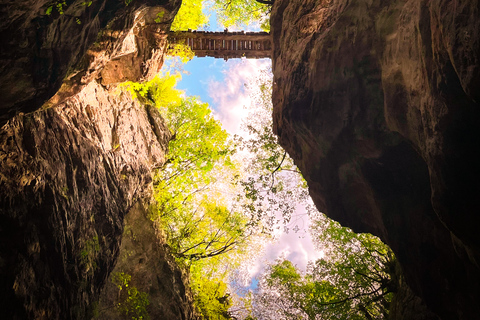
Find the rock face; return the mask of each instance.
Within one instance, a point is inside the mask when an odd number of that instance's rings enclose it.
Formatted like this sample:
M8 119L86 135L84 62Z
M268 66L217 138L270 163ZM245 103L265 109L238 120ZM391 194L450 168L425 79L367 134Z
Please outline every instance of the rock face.
M21 0L2 5L0 9L0 44L2 51L0 58L0 95L2 99L0 106L0 125L17 113L34 111L54 95L57 97L47 104L55 105L71 95L80 91L81 87L94 79L104 84L128 80L133 81L149 77L157 73L162 64L167 31L181 3L181 0L133 0L126 6L126 1L110 0L76 1ZM57 9L55 4L62 4L62 9ZM54 3L49 15L46 13ZM57 92L62 85L61 93Z
M273 8L271 25L274 42L273 62L274 84L273 90L274 126L282 144L294 159L308 182L311 195L320 211L359 232L369 232L379 236L395 250L411 288L443 319L478 319L480 312L480 243L475 222L480 208L478 200L480 173L478 161L480 152L480 4L477 0L446 1L346 0L308 0L298 1L276 0Z
M148 197L152 169L162 164L169 137L169 132L155 109L146 109L130 99L126 94L119 96L112 95L93 81L77 95L58 107L12 118L1 130L0 139L2 165L0 170L1 246L0 257L1 291L3 310L12 310L7 314L10 319L30 318L41 319L85 319L115 263L123 229L123 217L138 199Z
M40 0L24 0L1 6L0 38L2 50L0 58L1 103L0 112L0 290L2 317L6 319L89 319L96 311L95 303L117 259L123 228L124 216L137 201L150 196L152 169L163 164L170 134L157 110L142 106L114 87L116 82L151 78L162 66L166 43L166 31L180 5L180 1L136 0L126 7L124 1L102 0L96 1L67 1L61 16L56 8L47 16L46 11L53 2Z
M188 286L188 276L179 268L174 259L169 253L167 245L161 240L163 235L158 235L153 223L148 217L148 212L141 203L137 203L125 217L125 226L119 253L119 257L116 265L110 276L109 280L102 291L98 308L98 315L94 318L101 320L118 319L122 317L116 309L117 303L124 303L127 297L126 292L121 292L112 278L120 272L131 276L129 287L135 287L140 292L148 293L149 305L145 308L151 319L202 319L197 316L192 303L193 297ZM121 291L126 291L126 287Z

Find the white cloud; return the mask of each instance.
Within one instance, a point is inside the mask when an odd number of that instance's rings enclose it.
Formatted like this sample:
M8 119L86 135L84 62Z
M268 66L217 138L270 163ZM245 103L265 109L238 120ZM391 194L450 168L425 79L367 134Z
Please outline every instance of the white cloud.
M271 60L249 60L245 59L239 60L235 59L227 62L223 72L224 78L212 80L208 83L208 93L214 102L215 115L222 123L225 129L231 133L238 134L243 134L240 129L241 122L248 114L248 107L252 102L248 92L245 87L246 83L258 77L261 71L269 66ZM254 278L262 273L266 265L273 262L279 258L284 258L289 260L301 270L305 272L308 262L320 258L323 254L315 250L311 237L308 231L309 221L307 215L297 210L288 226L280 225L275 235L276 240L265 245L263 252L244 265L243 274L247 276L245 280L247 288ZM278 220L284 220L280 216Z
M247 91L246 93L244 84L250 80L256 78L261 70L266 68L271 62L265 59L259 60L237 59L227 61L226 68L222 71L224 78L220 80L210 80L208 87L208 93L214 102L214 107L216 115L223 124L225 129L231 133L236 134L240 134L240 124L243 118L245 118L248 112L245 107L252 103Z
M306 226L305 230L301 230L297 232L292 231L294 226L290 225L288 233L284 231L284 228L281 229L282 231L275 242L267 244L265 248L264 255L261 259L270 263L274 262L277 259L285 259L289 260L301 270L305 272L308 262L310 261L318 259L322 257L322 253L316 250L309 232L308 231L308 226ZM258 270L257 274L250 274L253 276L257 275L261 270Z

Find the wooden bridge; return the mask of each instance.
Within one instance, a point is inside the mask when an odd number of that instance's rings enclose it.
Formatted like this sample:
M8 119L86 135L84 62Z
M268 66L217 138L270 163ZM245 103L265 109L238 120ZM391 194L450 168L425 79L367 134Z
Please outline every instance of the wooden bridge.
M229 32L226 28L224 32L192 31L193 30L170 32L169 37L170 43L184 43L190 47L197 57L207 57L222 58L226 60L233 58L242 58L242 57L255 59L264 58L271 58L272 54L272 43L270 34L266 32Z

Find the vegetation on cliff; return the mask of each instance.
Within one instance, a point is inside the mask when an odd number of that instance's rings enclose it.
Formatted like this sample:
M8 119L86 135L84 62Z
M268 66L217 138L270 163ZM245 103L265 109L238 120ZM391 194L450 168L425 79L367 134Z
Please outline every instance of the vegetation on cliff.
M148 295L146 292L140 292L136 287L131 285L131 275L121 272L111 274L111 280L117 287L119 291L117 305L116 307L119 313L125 316L129 319L136 320L146 320L150 319L147 309L147 307L150 303Z
M166 239L172 253L180 264L189 270L191 287L195 295L195 302L198 309L207 320L222 317L227 318L229 303L227 288L228 269L234 268L238 262L242 244L246 241L249 230L247 224L248 220L234 205L230 204L224 194L224 187L229 187L239 175L230 157L234 152L234 144L218 121L214 119L208 106L194 98L181 97L181 92L174 88L176 76L167 75L142 84L129 83L125 85L134 96L146 104L152 104L159 108L171 131L172 138L169 144L170 151L163 167L158 169L154 182L155 202L151 209L153 219L166 234Z
M328 220L311 206L304 181L286 152L279 146L271 128L271 81L267 70L251 86L258 88L254 98L255 104L244 126L249 133L247 137L230 137L214 117L208 105L195 98L185 96L174 87L178 76L166 75L141 84L128 82L122 86L144 104L157 106L171 131L170 149L165 164L157 170L154 183L155 201L151 208L152 218L166 234L167 242L178 263L189 270L190 284L195 296L196 307L205 319L256 318L273 317L288 319L293 315L300 318L314 319L319 314L329 318L334 314L341 314L345 317L363 317L379 319L387 314L393 288L389 269L395 260L391 251L374 236L358 235ZM288 222L300 204L316 221L312 230L320 250L324 252L326 258L311 262L308 272L304 274L286 259L270 266L260 280L259 285L232 308L232 290L229 286L236 269L271 236L279 219Z

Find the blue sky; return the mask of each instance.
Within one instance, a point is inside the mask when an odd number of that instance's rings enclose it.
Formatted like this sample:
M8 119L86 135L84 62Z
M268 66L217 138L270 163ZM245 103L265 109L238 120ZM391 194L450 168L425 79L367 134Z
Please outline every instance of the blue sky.
M180 82L178 83L177 88L185 90L187 95L199 96L203 102L209 103L210 107L217 111L219 106L208 93L213 89L210 86L212 82L216 82L220 81L225 77L225 73L234 65L238 63L240 59L231 59L227 61L221 59L217 59L209 57L201 58L194 57L193 59L183 66L184 73ZM207 0L203 2L203 11L205 15L209 17L208 25L199 29L207 31L224 31L225 27L218 23L216 11L211 8L212 4ZM240 30L249 31L261 31L258 23L253 23L252 25L244 26L240 28L236 27L229 28L231 32Z
M184 90L188 96L199 96L203 102L207 102L212 108L216 108L213 100L208 93L209 85L212 81L217 81L223 77L222 72L226 66L225 60L212 58L211 57L199 58L195 57L184 66L184 71L188 73L182 75L182 80L177 84L177 88Z
M272 65L270 59L231 59L227 61L213 58L195 58L183 66L184 73L176 88L184 90L188 96L198 96L202 102L207 102L214 111L215 115L222 123L225 129L231 133L240 133L240 123L248 112L248 107L252 102L244 85L259 75L259 71ZM261 273L266 263L270 263L280 257L289 259L300 268L305 270L308 261L319 258L321 254L315 248L307 231L309 222L307 217L298 213L301 220L299 224L301 229L298 233L293 231L294 225L289 225L290 232L286 232L282 226L279 230L276 242L268 243L265 247L263 255L248 263L247 273L253 277ZM223 27L217 25L215 13L210 13L210 24L207 30L212 31L223 31ZM248 28L248 31L259 31L259 28ZM255 285L257 281L253 280L249 285Z
M222 59L206 58L195 58L184 66L184 70L189 74L184 74L177 87L186 91L186 95L198 95L203 102L207 102L214 111L216 116L222 123L225 129L231 133L241 133L240 124L243 118L247 115L249 106L252 102L244 84L251 81L259 75L259 71L269 67L272 62L268 59L233 59L226 61ZM300 268L305 270L308 261L319 258L322 254L316 251L307 230L309 222L307 217L297 211L297 216L292 219L292 223L287 226L289 232L281 225L275 241L266 245L263 255L258 257L255 261L250 261L248 267L248 273L253 276L259 275L266 263L270 263L281 257L289 259ZM295 225L299 225L300 231L294 232Z

